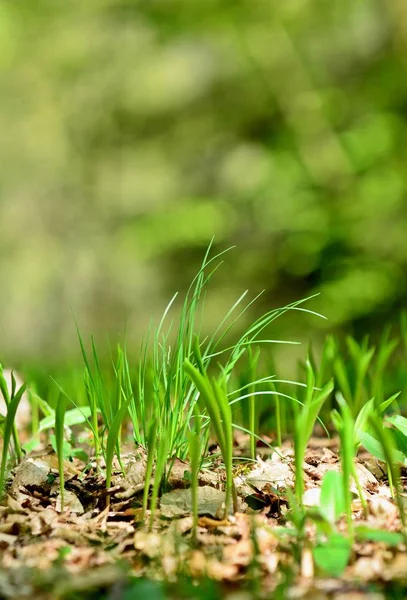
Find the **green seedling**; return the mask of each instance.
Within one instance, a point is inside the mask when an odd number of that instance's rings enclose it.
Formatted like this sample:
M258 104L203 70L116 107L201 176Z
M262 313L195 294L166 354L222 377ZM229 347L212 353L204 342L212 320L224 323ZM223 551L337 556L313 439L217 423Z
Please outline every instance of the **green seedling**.
M237 510L237 500L233 482L233 437L231 408L227 397L225 376L224 371L219 381L214 378L210 379L205 370L197 338L195 338L194 355L198 368L193 365L189 360L185 361L185 370L199 392L200 399L204 408L207 412L217 441L219 445L226 471L226 486L225 519L229 511L230 504L233 496L233 508L235 513Z
M254 598L260 598L261 592L261 571L262 567L261 560L261 552L259 544L257 530L256 521L253 514L251 521L250 528L250 535L252 550L252 557L248 567L248 570L250 574L250 579L252 583L251 587L251 591Z
M360 541L369 541L377 543L383 543L390 546L397 546L405 542L405 536L401 533L363 526L359 526L355 528L355 532L356 538Z
M394 498L398 507L400 519L403 526L403 532L406 542L407 540L407 531L406 527L407 523L404 505L402 495L402 491L400 481L400 471L397 459L397 454L391 434L389 430L383 426L383 422L375 415L371 415L369 420L374 432L376 438L380 444L382 449L386 464L390 487Z
M392 425L392 428L386 428L387 434L392 440L394 447L394 459L399 463L403 465L407 465L407 419L400 415L393 415L385 418L385 423ZM360 434L361 442L370 453L380 460L387 461L381 444L374 436L374 432L369 424L365 431Z
M156 451L157 435L158 424L156 419L151 421L147 428L148 432L147 441L147 450L148 448L146 469L144 490L143 497L142 520L145 521L146 514L148 503L148 498L154 463Z
M249 429L251 433L250 438L250 456L254 461L256 457L256 440L254 435L258 430L255 396L253 395L256 390L256 374L260 351L258 347L256 351L253 351L251 347L248 348L249 364L249 382L251 382L249 390L250 395L249 398Z
M349 562L352 544L351 540L342 535L335 530L334 525L345 511L345 505L343 501L343 475L335 471L328 471L323 478L319 508L305 508L302 504L298 503L296 497L291 490L287 488L287 496L290 508L286 518L296 527L294 531L288 528L278 528L278 535L284 534L296 537L296 544L293 540L293 549L296 559L300 560L304 548L310 544L307 534L306 524L311 521L316 529L316 543L312 549L314 560L317 566L325 573L332 576L340 576Z
M340 577L348 564L352 548L352 541L338 532L332 532L323 540L318 542L313 549L313 556L316 564L326 574L333 577Z
M369 420L370 416L376 414L380 415L384 414L385 410L394 403L399 396L400 392L394 394L389 398L382 401L379 405L374 398L368 400L363 406L357 416L354 425L353 439L356 449L361 445L361 434L370 432Z
M351 516L351 505L352 499L350 489L351 478L354 480L363 509L366 518L368 514L368 507L360 483L356 468L355 458L359 442L355 443L355 436L356 424L349 406L339 391L336 396L340 410L340 414L336 411L332 411L332 420L339 434L341 443L340 452L342 469L344 480L344 487L343 487L347 518L349 532L353 535L353 524ZM357 441L361 434L358 432Z
M110 488L111 473L113 458L115 452L123 471L123 466L121 462L120 449L121 431L123 422L126 418L133 396L126 353L118 344L116 364L113 361L113 370L115 378L115 385L111 386L106 383L100 363L94 339L91 336L91 359L86 351L78 326L76 325L78 337L82 355L85 365L84 382L87 406L81 407L71 400L76 408L67 414L67 422L78 423L82 420L87 423L92 432L97 465L101 452L104 456L106 464L106 486ZM99 430L99 420L100 416L103 424L102 434ZM61 387L57 384L65 396L70 399ZM43 427L47 426L49 422L45 421ZM106 444L104 437L107 433ZM49 415L49 421L53 415Z
M61 506L61 511L64 511L65 488L64 469L64 421L66 410L67 401L66 397L62 395L58 401L55 413L55 439L58 461L58 465L60 484Z
M127 414L130 401L130 399L124 401L120 407L111 424L107 438L106 449L106 489L110 489L113 464L113 460L115 451L120 461L119 446L119 435L122 424ZM109 504L110 498L108 494L107 501Z
M194 425L193 430L188 433L188 442L190 462L191 472L191 484L192 506L193 525L192 530L192 537L193 541L196 541L196 536L198 520L198 483L199 471L202 459L201 434L201 425L202 421L200 416L198 410L195 410L194 419Z
M256 380L256 374L260 352L260 348L253 349L250 345L247 349L247 367L244 374L243 380L244 384L239 388L239 392L243 389L247 390L247 401L241 403L241 408L242 424L246 427L249 432L249 455L252 460L255 460L256 456L256 442L255 433L259 430L258 421L259 409L256 403L256 387L258 382Z
M367 374L375 352L375 347L368 348L368 338L359 346L355 340L351 337L347 337L347 342L349 353L353 361L354 367L354 383L351 403L353 415L356 416L360 411L366 399L365 383Z
M3 396L5 404L7 409L7 413L9 413L9 406L11 402L19 393L18 391L16 395L16 381L13 372L11 374L11 393L10 393L6 379L5 379L2 365L0 363L0 391ZM15 412L12 418L11 429L11 434L13 438L14 450L18 462L20 462L22 457L21 449L18 436L17 427L15 421ZM24 392L26 388L25 387L20 396L19 395L20 401ZM17 412L18 404L16 410ZM9 441L7 445L8 447Z
M166 439L162 439L159 443L157 453L156 466L154 474L151 498L150 503L150 517L149 530L151 531L153 526L155 513L157 505L158 498L160 486L164 476L167 461L168 449L168 443Z
M332 335L328 335L326 338L323 346L321 358L318 365L314 358L312 363L315 374L315 383L317 388L321 388L333 377L334 373L333 367L336 356L338 352L338 344L336 340Z
M8 390L6 385L6 395L4 395L3 385L6 383L1 371L0 376L0 381L2 385L2 392L7 404L7 412L3 425L3 444L0 469L0 497L2 497L4 490L10 441L13 436L14 439L16 455L21 457L21 451L16 433L15 422L15 418L18 407L22 397L26 389L26 385L24 383L17 392L16 389L16 384L14 376L12 374L12 388L11 393L8 397ZM6 396L9 402L7 403Z
M289 488L287 488L286 493L289 509L287 516L287 521L292 523L294 530L289 527L279 528L278 532L295 536L300 544L305 540L306 536L305 527L308 516L307 511L302 502L302 497L301 499L301 503L297 502L296 494ZM297 554L296 559L299 560L300 553L297 547Z
M39 430L40 412L40 408L38 400L38 395L35 389L35 384L32 384L28 390L28 394L29 402L31 410L31 432L33 439L38 434Z
M325 368L330 362L334 374L336 387L341 393L351 408L354 419L365 419L370 410L373 403L383 412L390 403L385 406L384 393L384 374L390 360L398 344L398 340L389 339L390 330L386 329L382 336L378 348L369 347L369 341L366 336L360 345L351 337L346 337L347 352L348 356L340 349L339 344L333 337L326 341L328 359L324 361ZM319 386L321 380L317 380Z
M106 397L106 392L96 350L94 339L91 340L92 344L94 367L94 371L92 370L79 329L78 325L76 325L77 333L83 359L85 364L84 383L88 404L91 414L91 419L92 431L94 438L95 455L97 462L102 448L102 446L99 434L98 416L99 412L102 414L104 422L107 423L107 412L104 405L108 404Z
M372 434L366 432L361 434L361 443L366 450L376 458L384 463L387 460L381 443L374 434L374 432L372 429ZM394 448L393 456L394 460L401 464L404 464L406 460L406 456L400 451L396 448ZM390 473L389 477L390 487L392 479ZM392 437L390 431L388 435ZM392 439L394 445L394 439Z
M399 344L399 339L390 339L391 330L388 326L384 331L379 342L377 350L374 368L372 375L371 388L371 394L375 399L376 404L379 406L384 402L384 382L386 369L388 368L389 362Z
M407 438L407 418L404 417L400 415L394 415L389 417L388 418L387 416L386 421L391 424L403 435Z
M64 427L68 428L76 425L80 425L87 422L91 415L91 411L90 407L86 406L84 407L71 409L65 412L64 421ZM56 411L53 411L52 413L40 420L38 430L38 432L46 431L55 427L56 417ZM65 396L66 400L69 399Z
M151 480L153 480L151 497L150 502L150 512L149 529L152 530L158 498L159 490L164 474L167 461L168 451L168 443L165 439L157 441L157 437L158 425L157 420L152 420L148 426L148 448L145 481L143 496L142 519L145 522L148 503L149 492L151 484ZM156 462L154 476L152 477L153 473L154 461Z
M295 432L294 442L295 458L295 491L297 503L301 504L304 491L303 464L307 445L320 411L323 405L333 390L333 381L329 381L321 390L315 390L315 378L310 361L307 360L306 366L307 370L306 393L305 399L303 404L300 408L296 403L297 408L294 422Z
M341 516L347 512L348 508L346 505L343 489L344 489L344 479L343 474L337 471L330 470L325 473L322 481L321 490L319 509L322 516L333 526Z

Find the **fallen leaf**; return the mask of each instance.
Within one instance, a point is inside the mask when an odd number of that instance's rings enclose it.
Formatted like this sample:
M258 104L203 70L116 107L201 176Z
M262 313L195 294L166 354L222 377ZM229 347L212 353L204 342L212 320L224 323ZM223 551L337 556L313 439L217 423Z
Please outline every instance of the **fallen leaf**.
M11 493L15 494L21 486L27 487L35 487L44 490L50 490L52 482L48 478L51 468L49 462L41 458L28 457L17 467L11 488Z
M72 491L65 490L64 495L64 510L68 510L74 513L79 514L84 514L84 509L80 501L76 495ZM61 494L59 493L56 500L56 511L61 513Z
M268 483L278 489L285 489L294 485L294 474L291 466L287 459L276 452L266 461L259 459L256 468L252 470L246 478L247 483L252 486L261 491Z
M303 495L303 504L308 507L319 506L320 504L321 491L321 487L314 487L306 490Z
M160 502L161 511L161 515L166 518L170 518L185 516L192 512L192 498L191 489L185 490L175 490L163 495ZM209 486L198 487L198 515L209 515L215 518L223 508L225 497L225 493Z

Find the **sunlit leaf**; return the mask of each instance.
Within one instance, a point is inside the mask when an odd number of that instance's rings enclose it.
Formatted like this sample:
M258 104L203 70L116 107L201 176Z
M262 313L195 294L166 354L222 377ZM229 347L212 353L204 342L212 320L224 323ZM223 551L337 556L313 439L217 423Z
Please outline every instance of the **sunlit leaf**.
M338 533L332 533L326 541L318 544L314 547L313 552L314 559L317 566L330 576L337 577L341 576L348 563L351 552L351 541Z

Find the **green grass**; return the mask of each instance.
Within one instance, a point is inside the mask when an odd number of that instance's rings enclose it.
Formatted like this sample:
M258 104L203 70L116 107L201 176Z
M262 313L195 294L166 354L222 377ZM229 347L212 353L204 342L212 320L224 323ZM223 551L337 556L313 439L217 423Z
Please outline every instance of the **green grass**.
M296 342L276 340L270 333L274 320L297 310L320 318L303 304L313 299L302 300L266 312L249 325L245 324L247 313L259 296L249 300L245 291L230 308L210 335L205 332L205 302L211 280L220 266L224 252L211 257L209 247L201 266L178 307L178 320L171 316L179 297L174 295L156 325L151 323L135 359L130 356L126 343L117 345L109 365L104 363L93 337L88 348L78 326L78 340L84 366L83 379L67 392L58 382L50 381L51 393L44 399L33 384L29 393L33 412L32 441L44 441L53 429L58 460L62 510L64 510L64 462L69 446L70 457L75 456L79 430L86 430L90 437L90 463L104 475L107 491L111 486L116 464L124 472L122 448L132 434L133 448L142 447L146 452L146 470L142 504L142 521L150 531L154 527L160 495L165 489L175 458L189 461L193 524L191 540L196 543L198 522L198 476L204 463L210 468L209 441L216 445L225 473L224 518L239 510L234 480L235 471L234 442L236 430L248 433L248 444L243 458L249 465L257 461L257 443L267 434L273 442L261 441L273 451L279 452L284 441L291 442L294 452L295 485L293 490L287 490L289 505L288 519L293 523L298 557L310 545L305 524L312 522L317 532L314 550L316 563L329 574L336 575L335 566L325 559L328 551L334 555L343 570L349 560L351 544L358 534L353 522L351 484L355 482L366 515L369 508L363 496L355 465L357 451L363 447L386 464L390 484L406 536L406 521L401 489L400 466L407 463L407 421L400 412L406 404L394 385L395 380L403 386L407 381L401 366L407 358L406 317L402 316L399 336L393 337L388 327L375 345L366 337L360 342L348 336L344 340L328 335L317 358L313 348L307 349L307 359L300 364L298 379L279 379L272 350L273 344ZM317 423L324 436L339 435L341 473L328 473L322 482L321 506L308 510L303 501L305 487L303 465L308 445ZM0 491L4 493L8 469L23 458L14 417L26 386L17 390L14 379L10 390L0 369L0 388L6 401L6 414L1 426L3 441L0 475ZM346 540L335 526L344 516L347 524Z

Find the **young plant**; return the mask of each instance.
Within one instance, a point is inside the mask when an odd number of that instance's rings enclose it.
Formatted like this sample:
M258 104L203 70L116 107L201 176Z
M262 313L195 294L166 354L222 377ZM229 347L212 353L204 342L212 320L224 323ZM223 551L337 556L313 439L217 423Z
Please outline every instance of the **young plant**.
M357 450L361 443L361 436L365 433L369 433L371 429L370 423L369 422L370 416L376 414L380 416L384 414L385 410L394 403L401 393L398 392L382 402L378 403L375 398L372 398L365 403L358 414L354 422L353 441Z
M88 406L82 407L77 406L77 411L82 415L92 432L94 444L96 461L99 465L99 458L102 453L106 463L106 486L110 488L111 473L114 453L116 453L120 465L123 471L120 453L121 429L130 407L130 403L134 400L126 352L118 344L116 363L113 362L114 386L107 385L101 366L94 339L91 338L91 359L87 353L78 326L77 332L83 359L85 364L84 383ZM99 431L99 420L100 416L104 427ZM63 392L72 402L76 405L67 394Z
M287 515L288 519L296 528L293 532L286 528L277 528L282 532L288 533L295 536L296 540L292 545L297 561L304 555L304 551L310 551L310 541L308 537L306 525L310 522L315 526L316 540L312 547L312 553L315 564L328 575L337 577L341 575L348 563L351 552L352 542L337 531L335 524L345 511L345 506L343 500L343 475L335 471L328 471L324 476L322 483L320 501L319 506L307 508L297 502L296 496L287 488L287 493L290 509Z
M106 450L106 489L110 489L113 464L113 460L115 452L120 460L119 447L119 437L122 424L127 414L130 401L130 399L123 402L111 423L107 437ZM110 499L109 494L107 497L107 502L109 505Z
M31 433L33 438L35 438L39 431L40 412L40 408L38 400L38 395L35 389L35 384L31 384L28 392L29 402L31 410Z
M384 382L386 369L388 368L389 362L399 344L399 339L395 338L391 339L390 336L391 331L390 327L386 327L379 342L375 362L374 368L371 379L371 394L375 399L376 405L380 406L384 400Z
M382 421L375 415L371 415L369 419L372 428L376 438L380 445L386 465L391 490L399 511L400 518L403 528L405 543L407 542L407 522L400 481L400 471L398 461L398 457L400 453L396 450L394 442L389 429L384 427Z
M344 494L344 474L334 470L328 470L324 475L322 481L320 497L319 510L322 515L331 526L333 527L339 518L349 510L349 507L346 503L347 498Z
M55 439L58 462L59 477L60 483L61 511L62 513L64 510L65 488L64 469L64 422L67 404L67 400L65 396L61 395L58 401L55 413Z
M254 352L250 346L248 350L249 369L248 373L250 386L248 391L250 395L248 400L249 404L249 419L250 443L250 458L255 461L256 455L256 444L255 433L258 431L256 401L254 394L256 390L256 372L260 353L260 349L258 347Z
M98 461L102 446L99 433L98 415L101 413L106 424L107 418L106 404L107 405L106 397L106 390L104 385L98 357L95 345L94 339L91 340L94 365L95 369L92 370L79 329L78 325L76 325L82 356L85 364L84 383L88 404L91 414L91 418L90 423L93 435L96 461Z
M227 518L232 498L233 500L233 510L237 513L237 498L233 481L233 440L232 417L231 408L227 397L225 372L223 372L220 379L210 378L207 373L204 366L199 346L198 338L196 336L194 347L194 356L198 368L193 365L189 360L185 360L185 370L187 374L191 379L199 393L199 397L203 405L203 407L207 412L218 444L220 448L226 471L226 488L225 509L224 518Z
M356 483L361 501L366 515L367 513L366 502L363 495L356 472L355 462L354 462L356 450L354 442L354 433L355 425L351 410L348 404L345 400L340 392L335 395L341 412L332 411L332 419L340 437L340 448L343 484L342 488L343 492L343 499L347 520L348 532L353 540L353 532L352 511L351 509L352 497L350 488L352 476Z
M9 391L9 387L4 374L2 365L0 363L0 391L3 396L6 406L7 410L7 414L9 414L9 406L12 400L17 396L19 396L19 403L26 388L25 385L20 395L21 387L16 395L16 380L12 371L11 376L11 392ZM22 457L21 449L18 436L17 427L15 421L15 412L13 418L11 425L11 434L13 438L14 450L16 456L19 463L21 461ZM15 411L16 412L18 407L18 403ZM9 441L7 445L8 448Z
M196 409L194 415L194 425L192 430L188 432L188 442L190 462L191 472L191 485L192 507L193 524L192 531L192 538L195 543L196 539L196 536L198 520L198 477L202 458L201 433L201 418L196 406Z
M347 337L347 342L348 350L354 365L353 376L353 383L351 395L346 398L351 407L354 418L358 414L367 398L366 385L366 379L375 351L374 347L368 347L368 338L366 337L360 346L352 337ZM344 369L340 356L338 354L335 364L335 371L338 376ZM349 389L345 392L349 395Z
M352 548L352 541L337 531L333 531L324 539L317 542L313 549L313 554L314 560L317 565L323 572L332 577L340 577L348 564Z
M2 428L3 426L3 444L0 468L0 499L3 495L6 477L10 441L13 436L14 440L16 456L21 457L21 452L15 426L15 418L18 407L22 397L26 389L26 384L23 384L17 392L16 389L16 382L12 373L12 386L11 393L9 396L7 385L4 377L2 371L0 371L0 380L1 390L7 405L7 413Z
M143 495L142 516L142 520L145 521L146 513L148 505L148 500L149 492L153 469L156 452L157 434L158 424L157 419L153 419L149 424L147 428L148 433L147 436L147 447L148 451L145 478L145 482Z
M167 462L168 448L168 442L165 438L160 440L157 451L156 466L154 474L153 481L152 492L150 502L150 517L149 530L151 531L153 526L155 513L157 505L158 498L160 486L164 476Z
M295 462L295 492L297 503L301 506L304 489L303 466L307 445L320 411L323 405L333 390L333 380L329 381L321 390L315 390L315 376L310 361L306 361L306 393L303 405L294 404L297 408L294 420L294 427L295 433L294 440Z
M157 438L158 424L157 419L153 419L148 426L148 441L147 446L148 450L143 497L142 515L142 519L145 523L148 504L148 500L151 484L151 480L153 480L151 497L150 502L150 512L149 529L152 530L157 503L159 490L164 474L167 461L168 451L168 443L166 439L158 440ZM153 476L154 461L155 465L154 476Z
M286 428L286 417L287 411L286 404L281 402L280 396L276 394L276 389L275 384L272 380L269 384L270 391L275 394L275 415L276 437L277 445L280 449L282 445L282 435Z

